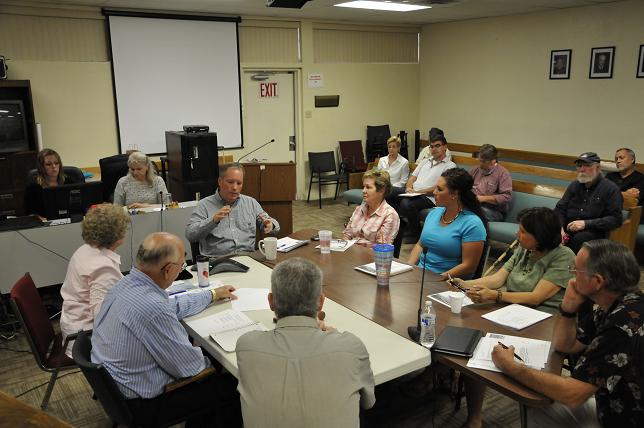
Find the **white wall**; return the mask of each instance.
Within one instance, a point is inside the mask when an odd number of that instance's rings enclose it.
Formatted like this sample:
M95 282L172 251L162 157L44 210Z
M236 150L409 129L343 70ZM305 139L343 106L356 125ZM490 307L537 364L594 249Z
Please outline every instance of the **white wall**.
M644 123L642 109L644 97L644 79L635 79L639 46L644 43L643 23L644 1L628 1L540 13L423 26L421 39L420 129L436 126L445 130L449 140L469 144L491 143L503 147L567 154L578 154L584 151L595 151L605 158L612 158L615 147L628 146L644 154ZM616 46L613 79L588 79L591 47ZM571 80L549 80L550 50L572 49Z

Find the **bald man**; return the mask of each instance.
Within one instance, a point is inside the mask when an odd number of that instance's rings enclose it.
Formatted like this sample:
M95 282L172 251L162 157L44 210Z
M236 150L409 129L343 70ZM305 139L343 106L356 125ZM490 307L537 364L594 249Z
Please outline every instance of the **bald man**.
M91 358L92 362L104 365L128 401L128 406L136 419L142 423L156 425L155 421L162 421L172 418L189 418L187 422L200 423L192 418L212 409L221 388L221 376L211 376L170 393L164 395L164 386L178 379L194 376L211 365L200 348L192 346L187 333L180 323L180 319L199 313L215 300L235 299L232 285L169 297L166 290L185 267L185 249L181 239L169 233L154 233L145 238L137 251L136 266L109 291L94 322Z

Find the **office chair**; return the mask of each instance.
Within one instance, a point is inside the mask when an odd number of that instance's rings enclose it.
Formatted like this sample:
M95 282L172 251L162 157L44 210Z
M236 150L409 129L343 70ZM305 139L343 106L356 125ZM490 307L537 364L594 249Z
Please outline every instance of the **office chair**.
M75 335L68 336L63 344L61 333L55 333L51 322L35 285L29 273L18 280L12 288L10 294L10 302L14 313L22 325L23 331L28 341L33 355L39 368L44 371L52 373L40 408L45 410L58 375L59 371L76 368L75 362L64 354L69 341L74 339Z
M124 154L120 154L100 159L99 158L99 163L101 174L101 178L104 188L104 200L106 201L113 202L113 196L116 185L119 179L128 173L128 167L127 162L130 155Z

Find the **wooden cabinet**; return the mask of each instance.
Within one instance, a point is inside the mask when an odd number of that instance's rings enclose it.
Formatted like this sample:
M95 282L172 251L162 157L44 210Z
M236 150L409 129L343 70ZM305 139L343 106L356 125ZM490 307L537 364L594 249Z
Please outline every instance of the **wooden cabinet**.
M28 172L36 166L36 131L30 84L29 80L0 80L0 100L22 100L29 144L29 150L25 151L9 153L0 151L0 215L23 215L24 191Z
M253 197L261 204L265 211L279 222L281 228L278 237L283 237L292 233L293 229L292 202L296 196L295 163L244 163L244 177L243 194Z

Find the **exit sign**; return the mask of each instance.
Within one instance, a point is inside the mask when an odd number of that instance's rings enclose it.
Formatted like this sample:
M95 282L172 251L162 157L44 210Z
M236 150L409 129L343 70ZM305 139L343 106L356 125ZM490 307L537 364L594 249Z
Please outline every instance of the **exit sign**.
M278 97L278 87L277 82L260 82L259 84L260 94L260 98L271 98Z

